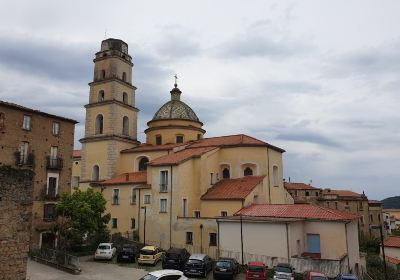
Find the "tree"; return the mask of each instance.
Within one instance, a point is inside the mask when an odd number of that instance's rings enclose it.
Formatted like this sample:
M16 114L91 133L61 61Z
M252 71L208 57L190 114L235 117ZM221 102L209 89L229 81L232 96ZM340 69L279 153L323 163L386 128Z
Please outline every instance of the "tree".
M58 233L59 241L58 245L60 249L66 250L71 248L71 246L78 246L88 241L89 241L90 245L96 245L100 242L105 242L109 241L110 235L107 226L110 219L110 214L104 214L106 207L106 201L101 193L89 189L83 192L78 190L73 193L63 193L61 197L61 201L56 207L56 213L58 217L54 230Z

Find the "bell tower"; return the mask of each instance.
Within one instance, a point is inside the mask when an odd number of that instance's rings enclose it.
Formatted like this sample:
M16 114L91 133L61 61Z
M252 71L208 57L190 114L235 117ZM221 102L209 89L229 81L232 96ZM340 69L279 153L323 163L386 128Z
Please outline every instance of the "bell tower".
M95 54L94 64L94 74L93 81L89 83L90 88L89 99L89 103L85 105L86 111L85 136L80 141L82 145L81 176L80 183L87 184L111 178L116 175L116 162L119 156L120 151L139 143L137 140L137 112L139 111L135 106L135 93L136 87L132 85L132 58L128 52L128 45L121 40L112 38L101 41L101 50Z

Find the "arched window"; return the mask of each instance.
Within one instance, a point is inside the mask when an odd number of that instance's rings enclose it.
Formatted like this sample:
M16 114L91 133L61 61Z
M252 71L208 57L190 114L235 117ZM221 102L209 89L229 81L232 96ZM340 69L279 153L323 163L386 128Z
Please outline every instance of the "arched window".
M123 119L123 126L122 133L123 135L127 135L128 137L129 133L129 118L126 116L124 116Z
M123 103L128 104L128 94L125 92L123 92Z
M104 91L102 90L100 90L98 94L98 102L100 102L104 101L104 96L105 98Z
M279 181L278 168L275 164L273 167L273 185L276 187L280 186L279 185Z
M155 141L156 139L156 145L161 145L162 143L162 136L160 135L156 135L155 139L156 137Z
M106 75L106 74L105 70L101 70L101 78L104 79Z
M223 179L229 179L230 177L230 172L228 168L224 168L222 174L223 172Z
M95 123L95 134L103 134L103 117L100 113L99 115L97 115Z
M126 81L126 74L124 71L122 75L122 80L125 81Z
M95 181L99 181L99 167L98 165L94 165L93 167L92 174L92 180Z
M147 170L147 163L149 162L148 158L144 157L140 159L139 164L139 171L143 171Z
M250 167L246 167L244 170L244 176L252 176L253 175L253 171Z

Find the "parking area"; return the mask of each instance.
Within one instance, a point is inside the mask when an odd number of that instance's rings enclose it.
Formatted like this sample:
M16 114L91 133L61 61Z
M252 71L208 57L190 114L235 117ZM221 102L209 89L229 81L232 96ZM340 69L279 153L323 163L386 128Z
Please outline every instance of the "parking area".
M82 271L80 275L73 275L69 273L61 271L55 268L34 261L28 260L28 266L27 279L32 280L69 280L73 279L80 280L104 280L109 279L128 280L137 280L150 271L158 270L162 269L160 262L155 266L140 266L136 263L125 263L121 264L116 262L115 260L111 261L94 261L92 257L80 257L80 263ZM237 280L244 280L245 278L242 273L235 278ZM206 279L208 280L213 279L211 272Z

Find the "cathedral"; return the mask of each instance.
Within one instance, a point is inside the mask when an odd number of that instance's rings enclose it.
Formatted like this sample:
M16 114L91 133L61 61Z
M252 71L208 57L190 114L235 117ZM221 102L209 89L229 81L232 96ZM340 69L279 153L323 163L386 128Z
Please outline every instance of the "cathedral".
M213 257L218 249L218 224L215 218L223 216L231 216L244 207L254 204L276 204L293 203L284 188L282 170L282 154L284 150L261 140L242 134L206 138L202 122L189 105L182 101L184 94L178 87L176 82L170 93L170 99L166 101L147 123L146 136L146 143L140 143L137 139L137 115L139 111L135 102L135 87L132 83L132 58L129 54L127 44L120 39L107 39L101 42L101 50L94 55L94 77L90 85L89 100L86 109L85 136L80 140L83 149L74 152L72 186L83 190L92 188L102 193L107 201L107 211L112 215L109 227L112 233L131 233L137 236L141 242L159 246L165 249L172 247L186 247L190 252L207 253ZM160 100L165 95L160 92Z

